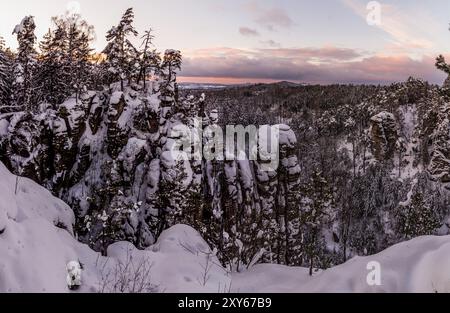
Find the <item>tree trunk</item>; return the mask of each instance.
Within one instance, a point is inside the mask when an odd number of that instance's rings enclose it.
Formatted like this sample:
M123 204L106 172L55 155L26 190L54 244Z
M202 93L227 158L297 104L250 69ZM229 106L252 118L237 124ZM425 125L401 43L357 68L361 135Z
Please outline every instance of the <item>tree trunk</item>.
M15 195L17 195L19 180L19 176L16 176L15 189Z

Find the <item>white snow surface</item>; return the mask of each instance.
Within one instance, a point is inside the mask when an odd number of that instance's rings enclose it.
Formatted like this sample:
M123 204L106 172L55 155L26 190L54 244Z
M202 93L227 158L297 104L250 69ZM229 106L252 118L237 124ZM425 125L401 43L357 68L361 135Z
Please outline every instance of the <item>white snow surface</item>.
M0 292L99 292L106 272L114 271L118 264L124 264L131 255L133 264L146 261L150 266L150 280L156 291L167 292L353 292L450 292L450 237L422 237L392 247L377 255L365 257L357 257L340 266L316 273L310 278L307 269L265 264L256 265L243 272L231 274L220 265L214 253L196 231L189 226L177 225L164 232L154 246L140 252L131 243L121 242L109 246L107 258L74 239L72 228L74 217L72 210L61 201L55 198L46 190L28 179L20 178L15 194L16 178L0 162ZM83 266L81 290L69 291L66 282L66 265L72 261L80 261ZM368 286L366 279L371 270L367 269L368 264L375 261L381 265L381 286ZM56 224L66 226L59 229Z
M49 191L26 178L19 177L12 175L2 163L0 163L0 215L7 216L5 224L12 223L21 223L31 219L41 219L53 225L59 224L64 225L68 232L73 233L73 225L75 220L73 212L64 202L52 196Z
M193 292L212 291L216 292L229 288L231 279L205 242L195 230L185 225L178 225L163 233L156 244L145 251L139 251L129 243L120 242L108 247L108 257L102 257L87 246L78 242L73 236L72 225L74 221L74 215L71 209L60 200L55 198L46 190L30 180L23 178L19 178L18 191L15 195L15 186L16 178L0 162L0 292L70 292L66 283L66 265L72 261L78 261L83 265L82 286L78 292L98 292L101 288L103 279L109 272L113 272L119 262L125 263L131 255L136 268L143 258L151 268L150 283L156 287L158 291L171 292ZM55 227L58 222L64 224L67 229ZM206 276L204 268L209 268Z
M9 122L5 119L1 120L0 121L0 136L6 136L8 133Z
M248 271L233 276L233 285L237 288L233 291L262 293L267 292L302 293L322 292L329 293L335 292L344 293L358 292L363 293L395 293L399 292L450 293L450 265L448 261L450 257L450 237L437 237L429 236L416 239L396 245L374 256L362 257L356 257L344 264L325 271L317 273L310 277L307 269L293 268L267 264L257 265ZM378 262L380 266L381 286L370 286L367 282L367 278L373 269L367 266L372 262Z
M118 104L122 98L123 94L123 92L117 91L113 93L110 99L110 104Z

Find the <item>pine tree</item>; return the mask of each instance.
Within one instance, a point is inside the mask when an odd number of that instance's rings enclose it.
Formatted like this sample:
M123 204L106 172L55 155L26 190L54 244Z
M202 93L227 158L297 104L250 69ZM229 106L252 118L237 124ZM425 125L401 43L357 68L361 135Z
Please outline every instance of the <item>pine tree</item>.
M444 87L450 87L450 65L447 64L444 56L443 55L439 55L436 59L436 63L435 64L436 68L442 71L448 75L448 77L444 83Z
M142 79L144 83L144 89L146 88L147 80L148 76L152 74L152 68L154 73L158 72L158 68L161 61L160 55L155 50L151 50L152 40L155 38L152 34L152 29L147 30L142 38L143 41L141 46L143 49L141 54L142 56L140 62L140 71L137 83L139 84Z
M435 64L437 68L438 69L445 72L445 73L450 74L450 67L446 62L445 57L443 55L439 55L436 59L436 63Z
M312 275L314 268L320 267L322 264L323 240L321 233L323 225L326 215L328 215L333 201L333 196L329 185L322 173L316 169L313 173L309 183L305 189L301 214L301 220L300 222L302 226L303 248L309 267L310 275Z
M93 30L91 26L77 14L58 17L52 19L55 29L48 31L40 45L41 52L39 69L36 81L39 87L40 95L39 99L51 103L55 109L57 105L61 103L69 96L75 92L77 100L82 91L90 86L90 83L92 74L90 60L91 52L90 43L92 39Z
M75 56L76 56L74 64L74 74L72 82L75 90L77 99L84 91L93 86L92 75L92 65L90 61L91 59L93 49L89 46L92 39L86 33L82 33L78 39L75 51Z
M26 16L21 22L20 24L15 27L13 34L17 35L18 45L19 43L18 51L14 67L14 74L15 80L13 84L14 96L14 100L17 106L23 109L29 110L34 109L32 101L34 91L33 88L33 78L35 71L37 60L37 53L35 49L36 37L34 32L36 27L33 16Z
M124 88L124 80L128 78L130 80L134 73L134 66L138 60L136 60L137 54L136 56L137 49L132 44L128 38L130 35L137 36L138 32L134 29L133 25L134 16L133 9L129 8L122 17L119 25L114 27L109 30L106 37L108 44L102 53L106 54L106 66L111 78L107 81L109 83L120 80L122 92Z
M129 85L132 81L136 82L140 79L139 78L141 67L141 52L132 45L130 44L131 45L127 45L127 49L126 53L127 57L125 61L125 69L126 77L129 83Z
M4 41L2 37L0 37L0 111L8 110L11 104L12 82L13 77L12 74L12 69L13 61L11 52L5 48Z
M70 93L75 92L77 100L82 91L88 88L92 85L91 79L90 79L92 68L90 61L93 49L89 46L94 37L94 33L93 26L91 25L78 14L71 14L60 18L60 23L64 23L67 35L67 49L65 61L65 70L72 75L70 75Z
M54 31L49 30L40 44L41 56L41 60L36 77L36 85L39 86L39 100L40 100L50 103L56 109L57 105L63 102L68 95L70 74L66 72L64 67L66 46L66 31L63 25L58 25L56 30Z
M414 238L420 236L432 235L435 230L440 227L440 219L436 207L433 206L429 199L424 198L423 192L419 191L415 191L412 197L410 204L405 207L401 207L399 213L400 232L408 239Z
M163 107L168 106L172 106L178 99L178 90L176 81L177 77L177 71L181 70L182 59L181 52L177 50L166 50L163 59L160 69L159 75L161 80L160 91L161 94L160 97Z
M184 183L188 178L185 166L186 166L186 161L179 160L175 160L175 164L169 165L172 167L163 168L161 177L159 198L157 206L161 212L162 221L162 226L161 230L168 228L180 223L189 224L189 218L186 214L188 211L188 187Z

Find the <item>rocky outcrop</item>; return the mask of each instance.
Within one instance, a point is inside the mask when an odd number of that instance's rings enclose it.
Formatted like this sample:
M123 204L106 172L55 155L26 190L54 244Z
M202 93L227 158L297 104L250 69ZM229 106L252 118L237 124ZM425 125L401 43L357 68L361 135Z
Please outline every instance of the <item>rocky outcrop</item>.
M288 220L290 191L297 186L299 169L296 153L296 137L287 125L276 126L280 134L280 153L274 169L267 171L268 161L243 159L231 161L216 160L210 161L189 157L186 152L176 153L172 151L175 143L186 140L190 143L193 128L200 118L204 121L203 129L207 126L218 127L219 115L217 110L205 113L204 96L173 99L161 105L158 92L145 92L135 87L128 87L123 91L89 92L79 99L70 98L55 110L48 108L40 115L19 113L0 117L3 124L8 123L7 133L2 138L2 158L10 160L9 167L17 173L29 177L46 186L72 206L77 218L76 230L80 240L101 251L114 241L127 240L142 248L151 245L163 230L179 223L189 224L204 232L212 245L217 245L223 253L219 255L238 264L241 258L247 265L260 250L275 251L284 237L277 229ZM266 252L263 257L268 260L273 257L272 252ZM194 140L203 140L200 132ZM284 187L278 187L281 178Z
M370 118L371 126L371 144L372 152L375 157L378 161L383 161L391 159L394 155L395 150L397 141L399 137L398 132L397 123L394 115L390 113L386 112L382 112Z
M450 105L448 104L442 106L437 116L436 124L434 126L434 130L429 139L429 151L431 151L430 156L430 163L428 167L429 172L435 180L439 181L444 184L450 183L450 135L449 131L450 127Z

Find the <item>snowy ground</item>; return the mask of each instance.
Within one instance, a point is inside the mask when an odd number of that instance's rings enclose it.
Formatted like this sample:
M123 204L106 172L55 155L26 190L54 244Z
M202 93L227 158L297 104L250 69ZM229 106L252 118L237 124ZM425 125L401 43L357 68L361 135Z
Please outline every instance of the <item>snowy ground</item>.
M178 225L164 232L157 243L145 251L138 251L130 243L117 243L108 248L108 257L102 257L74 238L72 228L74 217L70 208L61 201L51 196L49 192L27 179L22 178L18 181L16 193L16 179L0 162L0 292L69 292L66 282L66 264L71 261L80 261L83 265L81 292L121 291L196 292L450 292L450 237L423 237L393 247L375 256L353 259L345 264L309 277L307 269L285 267L277 265L257 265L245 272L230 274L220 266L216 257L198 233L188 226ZM381 286L369 286L366 279L372 269L367 270L367 264L376 261L380 266ZM134 276L146 283L130 284Z
M383 292L429 292L450 293L450 237L423 237L397 245L377 255L368 257L357 257L340 266L321 272L309 278L307 269L290 268L274 265L258 265L247 272L233 275L233 284L238 292L362 292L366 293ZM367 278L374 268L367 269L372 262L377 262L380 266L381 286L369 286Z

